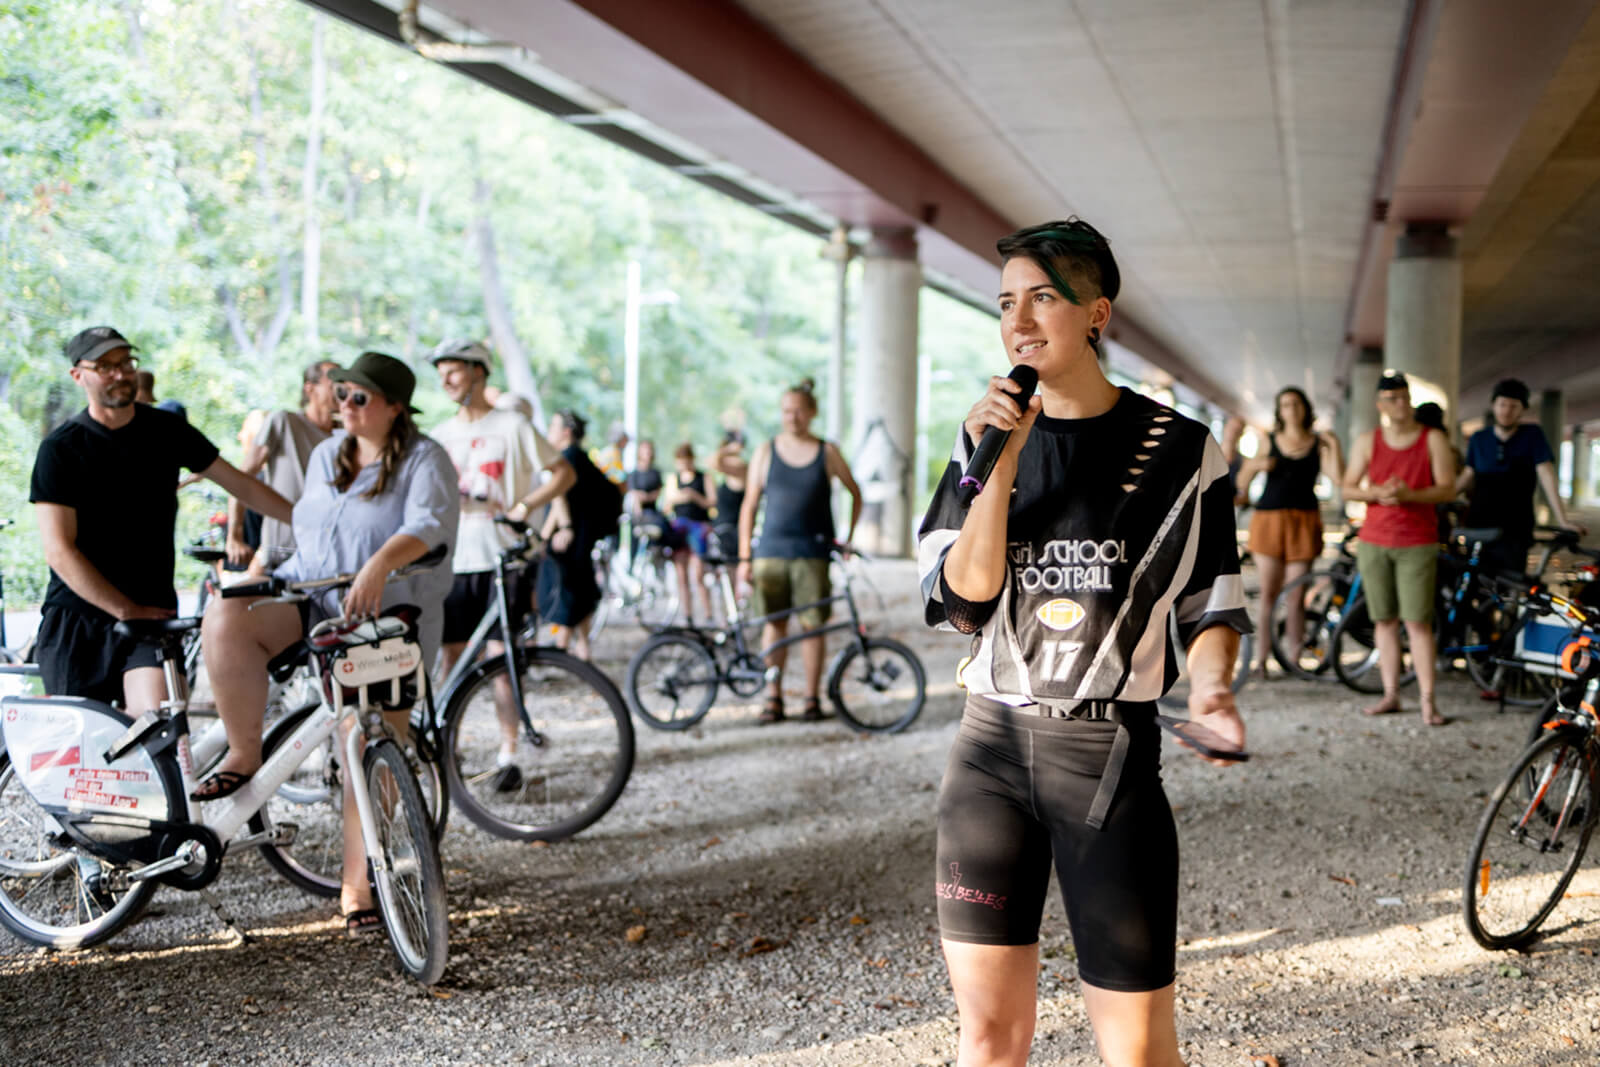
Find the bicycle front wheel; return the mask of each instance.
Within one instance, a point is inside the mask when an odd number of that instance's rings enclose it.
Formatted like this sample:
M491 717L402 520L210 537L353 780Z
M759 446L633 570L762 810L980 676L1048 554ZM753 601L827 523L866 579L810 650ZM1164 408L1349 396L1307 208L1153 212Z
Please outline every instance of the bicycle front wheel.
M378 905L393 949L404 972L425 985L432 985L443 975L448 953L448 919L444 877L433 826L406 755L397 743L384 737L368 745L363 760L364 786L373 814L379 855L371 857L371 871Z
M920 714L925 703L926 681L924 666L909 648L891 639L873 637L849 643L840 654L827 680L828 695L841 718L856 731L894 733L905 730Z
M524 722L513 705L504 656L480 663L457 690L445 712L443 761L450 794L462 811L478 826L495 836L515 840L562 840L579 832L603 816L620 796L632 771L635 748L633 726L623 699L612 682L592 665L555 649L531 647L518 650Z
M334 898L340 893L343 855L343 753L336 731L305 757L293 774L249 821L250 832L260 834L276 827L293 826L292 838L282 844L266 843L259 847L265 861L297 887L319 897ZM441 834L448 812L448 798L439 761L413 736L404 752L418 783L436 835ZM297 709L275 723L263 741L263 760L270 758L316 709L314 705Z
M684 634L665 633L649 639L630 660L625 678L630 707L647 724L660 730L683 731L700 722L710 710L717 695L720 679L715 657L700 641Z
M1521 756L1503 783L1495 791L1480 823L1466 870L1463 898L1464 916L1469 932L1479 944L1488 949L1519 948L1534 940L1539 926L1559 904L1585 853L1596 819L1594 769L1588 756L1586 735L1574 730L1561 730L1539 740Z
M0 922L18 937L33 944L60 949L84 948L104 941L135 920L155 891L156 881L127 882L125 870L111 866L73 844L54 819L29 794L12 766L8 753L0 752Z

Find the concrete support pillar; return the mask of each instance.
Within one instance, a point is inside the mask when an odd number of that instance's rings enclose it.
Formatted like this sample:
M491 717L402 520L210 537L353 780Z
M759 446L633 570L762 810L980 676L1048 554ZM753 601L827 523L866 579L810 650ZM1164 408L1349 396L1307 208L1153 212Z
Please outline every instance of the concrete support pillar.
M851 443L848 457L864 498L864 510L855 541L878 556L909 557L913 541L913 458L915 450L918 385L918 306L922 280L914 232L909 229L876 229L863 250L860 343L856 367Z
M1350 386L1348 434L1342 442L1347 456L1353 448L1355 441L1361 434L1371 431L1377 425L1376 394L1377 383L1382 377L1384 349L1376 347L1365 347L1360 350L1352 367Z
M1569 506L1580 507L1585 506L1591 475L1591 442L1589 437L1585 435L1583 426L1574 424L1571 429L1573 465L1572 470L1572 487L1568 502Z
M1455 242L1444 225L1411 223L1397 241L1396 252L1388 271L1387 309L1384 352L1386 365L1407 374L1414 404L1435 401L1444 408L1452 437L1459 438L1459 396L1462 307L1462 270Z

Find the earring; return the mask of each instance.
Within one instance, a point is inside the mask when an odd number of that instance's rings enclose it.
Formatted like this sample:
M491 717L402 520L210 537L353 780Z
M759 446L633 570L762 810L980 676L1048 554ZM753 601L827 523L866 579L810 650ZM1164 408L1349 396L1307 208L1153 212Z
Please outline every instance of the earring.
M1091 345L1095 345L1099 343L1101 335L1101 330L1097 327L1091 327L1089 331L1088 338Z

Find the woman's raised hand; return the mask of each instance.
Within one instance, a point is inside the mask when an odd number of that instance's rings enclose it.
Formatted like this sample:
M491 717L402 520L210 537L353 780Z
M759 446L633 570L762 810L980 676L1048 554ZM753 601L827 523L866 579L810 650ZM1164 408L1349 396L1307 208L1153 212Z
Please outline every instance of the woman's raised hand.
M963 425L974 447L978 444L985 429L991 426L1001 430L1013 432L1002 455L1013 460L1019 453L1042 407L1042 400L1037 394L1031 398L1025 409L1020 409L1014 395L1022 391L1022 385L1007 376L995 376L990 379L987 390L968 412Z

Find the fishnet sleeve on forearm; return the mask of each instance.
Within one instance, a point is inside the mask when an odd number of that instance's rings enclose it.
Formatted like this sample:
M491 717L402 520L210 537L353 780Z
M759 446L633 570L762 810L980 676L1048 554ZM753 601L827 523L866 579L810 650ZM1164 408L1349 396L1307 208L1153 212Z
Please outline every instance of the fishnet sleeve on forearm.
M1000 600L1000 594L982 602L972 602L961 597L952 591L941 570L939 577L940 592L947 620L957 631L967 634L977 632L992 616Z

